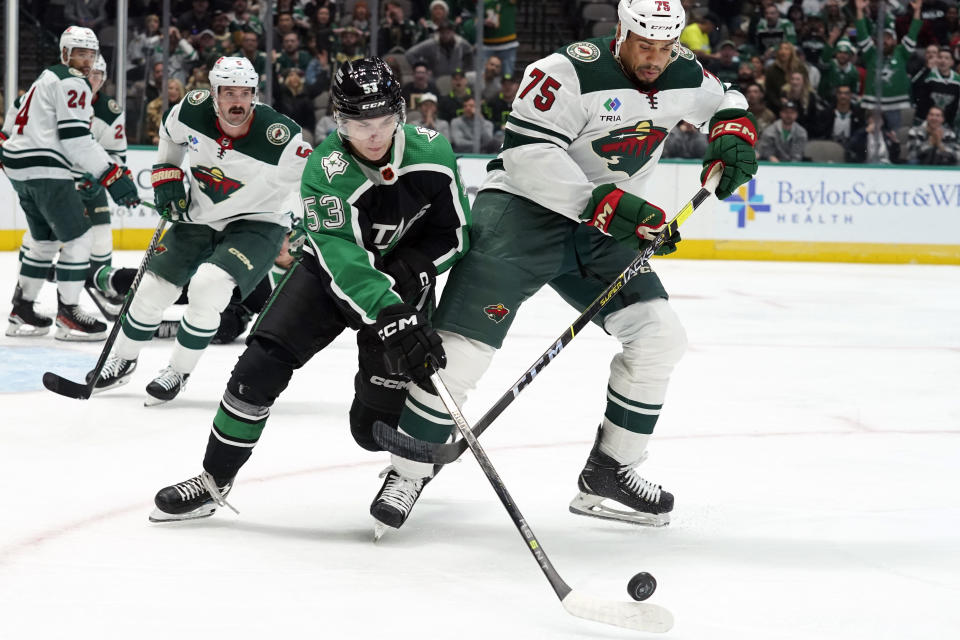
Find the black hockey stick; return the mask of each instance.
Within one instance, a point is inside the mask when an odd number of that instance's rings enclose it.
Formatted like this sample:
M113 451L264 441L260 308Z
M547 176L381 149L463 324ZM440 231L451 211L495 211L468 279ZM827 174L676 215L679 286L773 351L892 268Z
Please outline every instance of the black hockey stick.
M511 496L438 373L434 370L430 378L439 396L490 483L566 611L575 616L624 628L648 632L667 632L673 627L673 615L669 610L659 605L643 602L609 601L574 591L559 575Z
M582 331L627 282L638 274L655 252L679 227L716 189L722 170L715 168L707 177L704 185L693 197L669 222L666 227L652 243L645 247L623 271L548 348L475 424L472 431L475 436L481 435L552 360ZM375 421L373 429L373 436L377 443L389 452L411 460L436 464L446 464L454 461L466 451L468 444L464 439L449 443L432 443L416 439L380 421Z
M161 218L139 267L112 329L108 337L95 367L88 375L89 379L84 383L76 383L51 372L44 372L42 382L47 389L60 395L75 399L89 399L92 394L94 386L107 360L121 328L124 319L148 264L153 255L167 222L165 219Z

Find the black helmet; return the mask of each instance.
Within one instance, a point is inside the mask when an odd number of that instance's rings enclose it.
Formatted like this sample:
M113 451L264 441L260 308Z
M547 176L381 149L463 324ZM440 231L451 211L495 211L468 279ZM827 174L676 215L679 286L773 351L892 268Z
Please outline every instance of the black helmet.
M389 66L379 58L366 58L347 62L339 68L335 76L332 91L332 101L338 115L347 118L371 118L389 115L396 115L401 123L405 120L404 102L399 81L394 75Z

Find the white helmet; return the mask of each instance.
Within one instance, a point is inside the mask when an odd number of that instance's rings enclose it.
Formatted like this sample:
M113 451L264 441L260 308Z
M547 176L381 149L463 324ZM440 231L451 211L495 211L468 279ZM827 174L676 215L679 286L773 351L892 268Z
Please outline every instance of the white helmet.
M619 36L616 40L614 54L619 59L620 48L630 31L642 37L654 40L671 40L678 39L685 26L685 11L680 0L620 0L618 7L618 14L620 26Z
M106 81L107 77L107 64L103 56L99 52L88 79L95 93L98 92ZM99 72L103 75L99 81L99 86L96 86L93 77L93 72Z
M88 28L76 26L70 26L62 32L59 43L62 64L67 64L72 54L73 48L82 48L91 49L99 52L99 42L94 32ZM63 56L63 49L67 48L66 57Z
M220 57L214 65L208 76L211 87L211 93L216 97L220 86L236 86L253 88L255 103L257 98L257 91L260 80L259 76L248 59L244 57Z

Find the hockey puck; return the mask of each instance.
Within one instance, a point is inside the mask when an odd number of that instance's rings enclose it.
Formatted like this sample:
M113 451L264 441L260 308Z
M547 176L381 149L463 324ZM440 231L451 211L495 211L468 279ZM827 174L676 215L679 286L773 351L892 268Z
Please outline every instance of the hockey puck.
M642 601L647 599L655 592L657 585L655 578L650 574L646 572L640 572L631 578L627 586L627 590L631 598L637 601Z

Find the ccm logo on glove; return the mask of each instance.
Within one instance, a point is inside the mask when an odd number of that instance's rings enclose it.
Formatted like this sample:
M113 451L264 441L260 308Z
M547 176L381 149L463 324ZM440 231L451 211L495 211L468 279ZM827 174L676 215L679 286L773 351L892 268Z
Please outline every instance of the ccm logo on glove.
M391 322L385 325L378 330L378 334L381 340L384 340L388 337L396 334L404 329L418 325L418 316L415 314Z
M719 122L710 130L709 142L720 136L729 134L738 136L753 146L757 139L756 131L751 122L746 118L738 118L738 119Z

